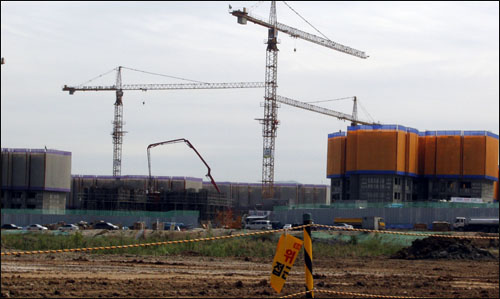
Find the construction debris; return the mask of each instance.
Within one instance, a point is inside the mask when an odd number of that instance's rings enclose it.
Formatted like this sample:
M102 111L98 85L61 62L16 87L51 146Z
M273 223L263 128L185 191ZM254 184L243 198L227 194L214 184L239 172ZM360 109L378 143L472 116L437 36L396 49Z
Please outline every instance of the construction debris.
M472 244L471 240L466 239L450 238L429 237L424 239L418 239L412 242L411 246L403 249L394 254L391 258L396 259L464 259L477 260L498 259L487 250L479 248Z

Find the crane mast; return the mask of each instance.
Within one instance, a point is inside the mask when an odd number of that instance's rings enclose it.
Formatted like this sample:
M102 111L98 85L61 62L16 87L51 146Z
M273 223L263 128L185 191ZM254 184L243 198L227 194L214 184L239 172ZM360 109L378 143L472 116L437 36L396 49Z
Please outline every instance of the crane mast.
M358 121L357 104L357 98L355 95L353 98L353 110L352 114L353 120L351 121L351 125L353 126L357 125Z
M263 128L263 158L262 181L262 195L263 199L273 199L274 168L275 139L278 125L276 100L277 78L277 60L278 52L277 43L276 14L276 10L275 1L272 1L269 22L272 26L268 30L268 34L266 54L265 90L264 105L264 117L261 121Z
M258 17L250 15L244 7L243 10L233 10L229 12L237 18L237 23L245 25L249 21L268 28L268 36L266 54L266 72L264 106L264 118L260 120L263 125L263 154L262 177L262 195L263 199L273 199L274 172L274 163L275 141L278 126L279 122L277 118L276 92L277 86L277 54L278 50L277 46L278 40L277 41L278 30L295 38L299 38L338 51L360 58L365 59L369 57L364 52L300 30L277 22L275 1L271 1L270 16L268 21Z
M114 111L113 130L112 134L113 146L113 176L117 176L121 175L122 144L123 140L123 136L126 132L123 131L123 101L122 103L123 92L121 88L121 67L118 67L116 82L116 100L114 106Z
M197 89L218 89L241 88L262 88L266 86L263 82L243 82L221 83L196 83L174 84L122 84L121 72L122 66L119 66L116 70L117 72L115 85L111 86L69 86L65 85L62 89L64 91L68 91L71 96L77 91L115 91L116 97L114 105L114 113L112 137L113 145L113 176L120 176L121 174L122 151L123 137L126 131L123 131L123 100L124 90L139 90L143 91L152 90L174 90Z

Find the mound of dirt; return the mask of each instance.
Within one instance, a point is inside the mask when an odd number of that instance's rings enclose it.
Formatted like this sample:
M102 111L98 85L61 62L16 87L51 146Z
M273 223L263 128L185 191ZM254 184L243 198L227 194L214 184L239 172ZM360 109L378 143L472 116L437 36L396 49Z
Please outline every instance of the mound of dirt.
M483 260L496 259L496 257L486 250L477 247L472 244L471 240L466 239L450 238L429 237L424 239L418 239L412 242L411 246L403 249L394 254L391 258L398 259L456 259Z

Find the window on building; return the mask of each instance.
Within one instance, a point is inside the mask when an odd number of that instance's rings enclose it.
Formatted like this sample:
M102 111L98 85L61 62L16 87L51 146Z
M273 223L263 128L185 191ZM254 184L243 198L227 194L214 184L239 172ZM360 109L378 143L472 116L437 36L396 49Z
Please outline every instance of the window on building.
M337 187L341 186L340 185L340 181L338 180L333 180L332 182L332 186Z
M407 201L411 201L411 194L406 194L406 199Z
M401 193L399 192L395 192L394 195L394 199L401 199Z
M394 184L397 185L401 185L401 178L397 178L397 176L394 180Z
M470 182L465 181L461 181L463 182L460 182L460 188L465 189L470 189L471 187L471 182L469 181Z

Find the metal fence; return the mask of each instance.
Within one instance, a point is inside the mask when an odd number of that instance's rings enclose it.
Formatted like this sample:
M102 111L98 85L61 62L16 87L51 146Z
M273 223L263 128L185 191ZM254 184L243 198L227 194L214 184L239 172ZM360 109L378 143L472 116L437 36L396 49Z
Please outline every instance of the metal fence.
M182 223L188 226L197 227L199 222L199 211L185 210L176 210L164 212L130 211L91 210L67 210L63 211L51 210L19 209L1 209L1 224L12 223L21 226L25 226L36 223L41 224L48 224L63 221L67 223L76 223L80 221L93 222L104 221L125 226L132 226L134 222L145 222L148 227L151 227L152 223L158 222L175 222Z
M301 223L302 214L307 213L311 213L315 223L329 225L333 225L335 217L342 217L355 218L369 216L374 216L383 217L388 228L412 228L414 224L420 223L425 224L430 227L433 221L446 221L451 223L455 221L455 217L484 217L499 218L499 210L498 203L490 204L437 203L406 203L400 206L389 207L388 204L369 203L365 206L351 207L334 204L330 205L317 206L313 208L297 207L286 208L280 207L275 208L271 219L283 223Z
M316 209L320 208L343 209L375 208L443 208L447 209L452 208L494 208L499 209L499 202L487 203L475 203L453 202L441 202L417 201L397 203L387 202L368 202L365 200L349 200L351 201L337 202L328 205L322 204L305 204L285 206L278 206L274 207L274 211L297 209Z

